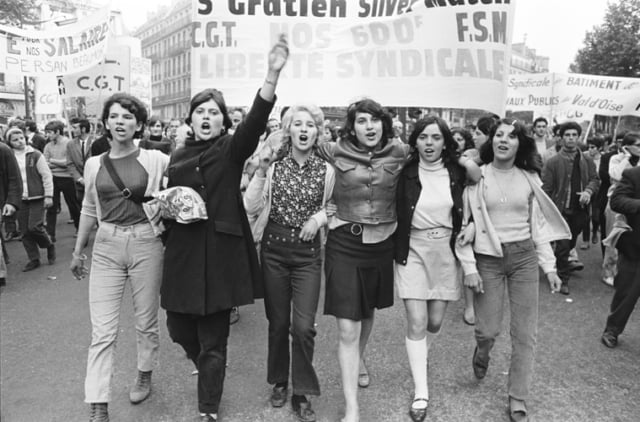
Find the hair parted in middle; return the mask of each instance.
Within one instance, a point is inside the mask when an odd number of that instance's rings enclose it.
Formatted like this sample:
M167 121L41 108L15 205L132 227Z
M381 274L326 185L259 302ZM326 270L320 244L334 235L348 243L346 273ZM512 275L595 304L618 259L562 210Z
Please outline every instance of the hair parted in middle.
M389 139L393 136L392 125L392 119L388 112L377 102L368 98L364 98L349 105L344 129L345 138L356 146L358 145L358 141L356 137L354 128L356 116L357 113L366 113L370 114L374 117L378 118L382 121L383 131L380 143L383 148L387 144Z
M535 140L527 134L526 126L518 121L513 119L504 118L500 120L491 128L487 142L480 147L480 157L483 163L487 164L493 161L494 157L493 144L493 139L498 129L502 125L514 126L513 133L517 137L519 142L518 149L516 153L514 165L523 170L540 174L542 169L540 156L538 155Z

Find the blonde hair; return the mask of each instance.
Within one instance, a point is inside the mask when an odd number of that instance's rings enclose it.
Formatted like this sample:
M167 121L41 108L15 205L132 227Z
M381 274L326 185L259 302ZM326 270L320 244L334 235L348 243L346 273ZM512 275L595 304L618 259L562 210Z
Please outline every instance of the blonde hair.
M310 103L301 103L292 106L287 110L282 120L282 130L284 138L284 142L290 145L291 141L290 130L294 114L298 112L307 112L312 117L317 129L316 141L315 139L314 147L317 144L324 132L324 114L321 109L317 105Z

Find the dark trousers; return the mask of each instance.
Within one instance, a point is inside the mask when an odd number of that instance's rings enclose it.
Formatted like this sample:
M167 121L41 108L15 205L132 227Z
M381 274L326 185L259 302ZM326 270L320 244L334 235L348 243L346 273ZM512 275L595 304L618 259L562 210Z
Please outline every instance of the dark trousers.
M319 382L313 364L316 331L314 326L319 298L321 279L321 246L319 234L313 242L303 242L299 240L299 230L294 230L269 222L263 236L261 248L261 259L265 289L265 309L269 324L268 347L268 370L267 381L271 384L288 382L290 358L291 357L291 376L294 395L320 395ZM289 347L289 337L291 333L291 355Z
M46 248L51 247L52 243L50 238L44 227L44 199L35 199L37 200L25 201L23 200L17 214L19 224L22 235L22 242L28 257L30 261L40 260L40 253L38 248Z
M555 252L558 276L566 283L568 281L571 272L569 268L569 256L571 249L575 247L577 242L578 237L586 224L588 224L589 215L587 210L583 209L579 209L569 214L563 212L562 214L569 226L572 236L571 240L560 240L556 242Z
M55 239L56 231L57 212L60 207L60 193L62 193L69 210L71 218L73 219L76 230L78 227L80 215L80 205L76 196L75 183L72 177L60 177L54 176L53 179L54 189L53 202L53 206L47 209L46 218L47 232L52 239Z
M640 259L630 257L621 251L618 255L618 272L614 280L614 285L615 291L610 308L610 313L607 319L606 329L613 332L617 335L623 332L630 316L640 296Z
M171 339L182 346L188 356L194 363L199 372L198 377L198 407L200 413L217 413L222 396L225 373L227 350L227 344L229 333L230 309L211 314L200 316L178 313L167 311L167 326Z
M85 190L84 185L76 182L74 182L76 197L81 211Z

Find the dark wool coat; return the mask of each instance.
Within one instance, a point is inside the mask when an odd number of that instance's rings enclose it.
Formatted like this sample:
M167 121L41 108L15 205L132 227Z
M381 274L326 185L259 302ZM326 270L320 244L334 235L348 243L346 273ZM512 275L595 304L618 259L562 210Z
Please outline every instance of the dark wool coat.
M395 262L405 265L409 251L409 243L412 217L422 190L422 186L419 179L419 161L413 159L403 170L400 177L397 190L397 202L398 226L394 234L395 246ZM463 213L462 198L466 180L466 170L456 163L445 164L449 174L451 195L453 200L452 217L453 229L449 244L455 257L455 241L461 230Z
M240 183L244 162L253 153L264 130L273 105L257 96L250 111L233 135L225 134L207 142L187 140L185 147L174 152L168 170L168 186L187 186L196 190L206 203L208 220L189 224L172 223L167 233L161 294L161 306L168 311L203 316L242 305L253 303L254 298L264 297L261 274L251 231L241 197Z
M0 142L0 212L6 203L13 205L17 209L21 203L23 191L23 184L18 164L12 150L4 143Z
M610 206L613 211L623 214L632 230L622 234L616 246L618 250L629 258L635 260L640 259L640 168L639 166L624 170L621 180L616 187L610 199Z

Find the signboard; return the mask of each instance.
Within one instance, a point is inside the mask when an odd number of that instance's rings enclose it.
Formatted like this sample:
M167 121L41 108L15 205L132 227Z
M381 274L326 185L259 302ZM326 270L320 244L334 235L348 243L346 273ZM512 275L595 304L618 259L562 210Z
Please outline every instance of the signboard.
M507 83L508 89L506 104L506 109L514 111L533 111L535 116L545 116L556 122L571 120L583 121L592 119L594 115L618 116L629 115L640 116L640 78L608 77L582 74L545 73L540 74L510 75Z
M60 96L57 78L53 76L41 76L36 78L35 87L35 108L34 110L35 114L49 115L53 114L58 115L62 112L62 100Z
M104 57L110 30L109 23L110 17L108 8L103 8L95 13L73 24L43 31L22 29L8 26L0 25L0 73L19 74L23 76L63 75L84 70L95 65Z
M130 69L130 57L129 46L114 45L109 47L103 60L92 67L80 72L66 75L61 77L67 97L92 97L105 98L116 92L128 92L130 87L130 81L129 77Z
M267 52L280 33L287 34L291 53L290 58L281 76L277 91L280 104L310 101L323 106L345 105L362 96L368 96L386 105L476 108L503 114L515 4L515 0L395 0L348 0L266 1L238 0L223 2L208 0L193 0L192 49L192 89L194 93L206 88L215 87L222 90L229 105L245 105L251 103L257 88L261 86L267 69Z

